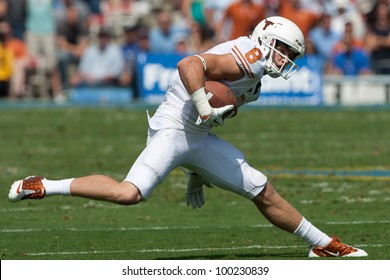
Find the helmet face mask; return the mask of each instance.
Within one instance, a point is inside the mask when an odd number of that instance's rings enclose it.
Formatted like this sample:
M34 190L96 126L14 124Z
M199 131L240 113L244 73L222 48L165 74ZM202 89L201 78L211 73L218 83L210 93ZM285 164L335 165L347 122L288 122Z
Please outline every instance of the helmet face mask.
M294 60L299 55L290 51L292 55L287 54L285 50L288 50L287 46L283 47L284 51L281 51L277 44L286 45L283 43L276 40L274 44L269 46L270 50L269 56L266 60L266 66L267 72L271 77L276 78L280 76L287 80L289 78L300 68L294 62ZM278 63L281 59L282 63Z
M295 73L298 67L293 61L298 57L303 56L305 48L304 45L304 38L300 29L291 21L279 16L273 16L265 19L258 24L254 30L251 37L259 47L266 59L265 67L267 74L274 78L276 78L280 76L287 80L289 78ZM282 58L284 63L277 63Z

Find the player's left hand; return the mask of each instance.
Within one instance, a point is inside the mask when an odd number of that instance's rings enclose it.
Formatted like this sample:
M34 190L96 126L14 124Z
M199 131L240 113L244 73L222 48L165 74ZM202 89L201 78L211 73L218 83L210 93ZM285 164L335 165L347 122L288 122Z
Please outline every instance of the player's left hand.
M234 106L232 105L226 105L226 106L218 108L211 108L211 114L207 116L207 118L203 120L203 122L208 124L211 126L223 126L224 122L223 116L228 112L232 110L233 110Z
M186 201L187 206L191 205L193 209L200 208L205 204L205 200L203 190L203 185L205 185L209 187L211 187L211 185L203 180L203 178L194 172L185 172L188 178L187 184Z

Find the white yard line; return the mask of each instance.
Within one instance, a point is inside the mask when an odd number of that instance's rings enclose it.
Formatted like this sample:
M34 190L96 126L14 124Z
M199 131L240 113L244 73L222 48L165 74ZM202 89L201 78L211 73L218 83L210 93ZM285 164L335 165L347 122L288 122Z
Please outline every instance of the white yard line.
M369 224L383 224L390 223L390 220L382 220L378 221L352 221L334 222L326 222L325 224L345 225Z
M252 245L254 246L232 247L224 247L220 248L216 247L208 248L198 248L176 249L171 248L167 249L157 249L159 248L151 249L138 250L124 251L126 250L120 251L91 251L69 252L45 252L27 253L26 255L34 256L53 255L64 255L87 254L99 254L122 253L145 253L168 252L172 253L175 252L200 252L204 251L211 252L233 250L256 249L277 249L300 248L307 248L307 246L270 246Z
M154 227L128 227L106 228L66 228L46 229L40 228L8 229L0 228L0 233L9 233L38 232L42 232L59 231L57 230L66 231L82 232L87 231L157 231L180 230L208 229L210 228L219 229L227 229L236 227L234 226L214 226L210 227L204 226L158 226ZM378 221L352 221L330 222L325 222L325 224L332 225L349 225L372 224L385 224L390 223L390 220L380 220ZM246 226L249 228L270 228L274 226L270 224L257 224Z

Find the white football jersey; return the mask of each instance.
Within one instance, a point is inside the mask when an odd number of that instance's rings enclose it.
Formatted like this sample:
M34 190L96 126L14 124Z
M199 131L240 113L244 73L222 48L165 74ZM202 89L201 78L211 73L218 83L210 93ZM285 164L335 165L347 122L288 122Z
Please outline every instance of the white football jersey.
M219 80L230 88L234 94L240 107L246 103L254 101L259 98L261 85L261 79L264 74L265 59L260 51L249 37L238 37L240 38L220 44L205 52L211 54L223 54L230 53L235 59L237 63L244 73L244 76L240 79L235 81ZM170 82L163 102L159 107L153 117L149 120L149 124L152 129L157 130L164 128L172 128L186 130L203 132L211 127L203 123L197 125L198 116L198 112L183 84L177 72Z

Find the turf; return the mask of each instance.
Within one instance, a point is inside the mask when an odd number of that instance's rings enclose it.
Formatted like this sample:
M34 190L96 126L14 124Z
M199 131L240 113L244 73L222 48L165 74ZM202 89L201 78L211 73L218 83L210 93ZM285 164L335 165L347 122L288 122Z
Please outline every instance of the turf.
M185 205L185 177L180 170L175 170L156 190L147 202L129 207L72 197L50 197L40 201L24 201L14 204L7 201L9 187L13 181L34 174L56 179L103 173L119 180L123 179L131 165L145 145L147 121L144 110L125 108L37 108L33 109L0 109L0 159L0 198L0 252L2 260L36 259L45 260L90 259L114 260L135 259L178 259L182 260L207 259L244 259L291 260L306 259L308 247L303 241L270 225L247 200L217 188L205 189L206 205L201 209L194 210ZM276 188L313 223L328 233L340 236L346 243L364 248L369 254L368 259L390 259L390 221L389 217L390 183L390 113L388 108L345 109L314 109L266 108L257 110L247 108L240 111L237 117L227 121L223 128L217 128L213 132L233 143L243 151L252 165L265 173ZM345 176L338 172L349 172Z

